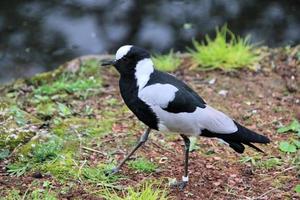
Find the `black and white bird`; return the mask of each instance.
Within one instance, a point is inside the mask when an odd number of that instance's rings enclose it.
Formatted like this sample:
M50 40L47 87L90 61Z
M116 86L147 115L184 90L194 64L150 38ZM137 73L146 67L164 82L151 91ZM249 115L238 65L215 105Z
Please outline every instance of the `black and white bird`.
M156 70L150 56L149 52L136 46L126 45L121 47L117 50L115 60L103 62L102 65L113 65L120 74L119 84L121 95L125 103L128 107L136 116L141 121L148 127L144 134L141 137L137 145L111 173L118 172L127 159L146 141L151 130L165 131L177 133L184 139L185 147L184 174L181 181L176 184L181 190L185 187L188 181L188 161L190 141L188 136L200 136L218 138L224 141L238 153L243 153L245 148L245 144L261 152L262 151L251 143L270 143L269 139L246 128L235 121L225 114L208 105L199 95L183 82L177 79L172 75Z

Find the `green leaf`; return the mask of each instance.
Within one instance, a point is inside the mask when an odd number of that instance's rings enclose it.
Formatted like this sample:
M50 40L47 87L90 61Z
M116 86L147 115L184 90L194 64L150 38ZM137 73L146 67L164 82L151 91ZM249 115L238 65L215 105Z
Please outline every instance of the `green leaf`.
M295 118L289 125L281 127L277 130L278 133L282 133L290 131L294 132L298 132L298 136L300 132L300 124Z
M199 149L200 148L197 143L197 138L195 137L191 137L190 140L190 147L189 152L191 152Z
M288 126L284 126L277 129L278 134L279 133L284 133L289 131L290 129L290 127Z
M300 184L297 184L295 187L295 189L296 193L300 193Z
M279 148L280 150L287 153L293 153L297 151L297 149L295 145L290 143L287 141L282 141L281 143L280 141Z
M72 114L72 112L69 107L68 107L65 105L61 103L58 103L59 115L62 115L60 116L64 117L68 116Z
M293 140L293 144L298 148L300 148L300 141L298 140Z
M7 149L1 149L0 152L0 160L2 160L8 157L10 153L11 152Z

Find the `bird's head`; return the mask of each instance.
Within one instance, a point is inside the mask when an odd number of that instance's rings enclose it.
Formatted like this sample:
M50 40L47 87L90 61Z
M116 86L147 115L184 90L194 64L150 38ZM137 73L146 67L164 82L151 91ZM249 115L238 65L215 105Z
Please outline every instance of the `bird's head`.
M124 45L117 50L114 60L108 61L102 63L102 66L108 65L112 65L117 69L120 74L125 76L128 75L132 75L137 71L137 67L138 67L143 64L143 68L150 68L147 70L152 70L153 68L153 64L151 60L149 52L139 47L131 45Z

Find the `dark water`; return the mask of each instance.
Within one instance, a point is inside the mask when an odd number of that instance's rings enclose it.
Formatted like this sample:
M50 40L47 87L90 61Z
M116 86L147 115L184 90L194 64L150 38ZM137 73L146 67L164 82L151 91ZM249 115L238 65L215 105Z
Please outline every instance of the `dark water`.
M203 39L203 35L207 33L212 34L215 27L227 23L234 32L242 35L251 34L254 42L261 41L270 46L291 45L300 44L300 0L275 1L267 0L179 0L175 1L161 0L144 1L140 0L116 0L112 1L106 0L0 0L0 82L6 82L18 77L29 76L39 72L49 70L66 61L79 55L108 53L113 53L120 46L126 44L134 44L143 46L152 51L159 51L164 52L172 48L176 50L185 50L187 46L191 46L191 38Z

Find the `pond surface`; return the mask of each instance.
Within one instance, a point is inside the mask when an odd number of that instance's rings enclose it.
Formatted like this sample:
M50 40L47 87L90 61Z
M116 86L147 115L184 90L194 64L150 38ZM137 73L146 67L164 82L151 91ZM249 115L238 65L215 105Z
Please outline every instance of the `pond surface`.
M243 36L250 34L253 42L262 42L268 46L294 45L300 43L300 1L292 0L281 1L269 0L249 0L245 1L237 0L179 0L175 1L161 0L146 1L142 0L53 0L49 1L35 0L14 0L6 1L2 0L0 4L0 82L6 82L19 77L30 76L36 73L49 70L77 56L91 54L114 53L119 46L126 44L136 44L147 48L152 51L167 52L171 47L175 50L185 51L187 46L191 47L192 38L202 41L204 34L213 34L215 27L226 23L233 32Z

